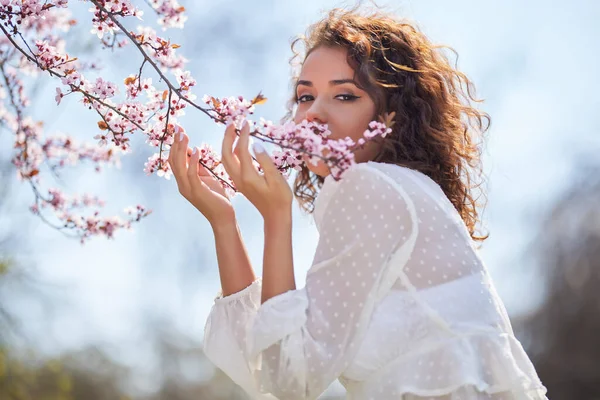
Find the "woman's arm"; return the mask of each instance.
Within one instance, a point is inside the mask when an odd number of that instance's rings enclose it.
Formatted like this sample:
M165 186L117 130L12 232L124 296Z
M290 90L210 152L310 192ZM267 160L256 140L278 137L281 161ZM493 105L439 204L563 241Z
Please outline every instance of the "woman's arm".
M249 150L249 126L247 120L243 125L234 153L232 149L235 136L234 124L229 125L225 133L222 150L222 162L227 172L235 184L236 188L253 204L264 218L265 238L264 260L261 296L261 303L279 294L295 289L295 284L292 259L291 220L291 211L293 200L293 195L287 180L282 175L270 157L258 142L254 143L255 158L262 168L262 174L257 170Z
M233 207L221 183L199 163L200 152L196 146L193 151L187 147L190 138L181 130L172 145L169 154L169 162L179 190L184 197L205 216L212 226L215 239L223 297L238 292L253 283L256 279L238 228Z
M213 224L213 229L215 240L216 250L223 297L238 292L251 285L256 279L255 274L250 262L237 222L234 220L228 223Z
M291 206L289 210L281 211L276 211L264 217L264 250L261 304L275 296L296 289L293 264L292 237L292 223Z

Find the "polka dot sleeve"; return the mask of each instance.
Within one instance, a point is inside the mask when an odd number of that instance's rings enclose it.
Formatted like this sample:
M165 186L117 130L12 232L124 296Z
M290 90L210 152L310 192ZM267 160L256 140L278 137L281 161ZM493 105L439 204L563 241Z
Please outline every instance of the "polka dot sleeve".
M399 185L377 169L364 164L357 164L348 170L341 181L331 183L334 189L323 209L319 241L313 263L308 272L305 287L278 295L253 309L249 306L236 312L233 308L239 301L218 304L222 309L214 308L212 336L220 335L218 330L234 332L235 342L230 344L245 354L245 365L227 365L229 369L247 370L253 382L247 385L248 391L255 390L284 399L316 399L335 380L339 377L355 355L365 332L375 304L386 282L388 275L388 258L400 250L409 258L412 251L417 222L411 202ZM260 284L255 284L247 291L258 290ZM222 360L221 365L228 364Z

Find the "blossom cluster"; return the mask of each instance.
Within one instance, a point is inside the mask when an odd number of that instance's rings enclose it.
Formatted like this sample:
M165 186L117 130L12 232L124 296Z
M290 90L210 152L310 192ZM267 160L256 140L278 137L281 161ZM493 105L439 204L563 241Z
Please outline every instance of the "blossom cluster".
M285 174L289 174L291 169L300 170L306 158L313 165L322 160L329 168L333 177L337 180L354 162L354 151L363 146L368 141L379 137L383 138L392 131L391 127L393 114L380 121L371 121L363 134L364 138L360 138L356 142L349 137L338 139L330 139L331 133L327 125L305 120L297 124L291 121L280 125L275 124L271 121L260 118L259 124L250 121L253 128L250 134L257 139L277 145L281 150L276 151L272 158L278 169ZM245 100L242 96L219 99L206 95L202 98L206 104L212 105L211 110L219 116L216 122L234 123L239 128L246 117L254 112L255 99L251 101Z
M160 16L158 22L163 28L164 31L168 28L184 28L184 24L187 20L187 17L184 13L186 9L175 0L151 0L150 3L153 8Z
M2 58L0 94L0 123L14 133L14 153L12 160L19 178L30 183L36 199L31 208L45 222L63 232L73 232L82 242L95 235L111 237L117 229L126 228L151 213L140 205L136 206L134 213L127 209L124 217L113 216L101 217L98 209L105 203L76 200L96 197L85 194L70 197L56 189L44 189L42 177L46 167L52 175L58 176L63 168L84 162L91 163L98 173L105 164L119 167L119 155L130 150L129 133L143 131L155 146L159 143L150 136L158 132L165 138L165 115L159 115L161 110L169 109L175 113L182 113L179 96L174 96L174 107L169 107L165 102L166 96L151 86L151 81L144 79L144 87L122 102L114 101L120 91L118 85L102 78L88 80L84 75L87 70L96 69L95 63L83 63L67 53L65 42L58 32L68 32L75 23L67 7L67 1L47 1L29 0L16 2L7 0L0 2L0 16L2 20L0 42L0 52ZM66 95L81 94L83 104L98 114L99 144L87 143L79 144L72 137L62 134L47 136L43 135L43 123L27 116L28 99L22 77L42 72L58 78L64 86L56 88L55 99L59 105ZM141 11L126 2L94 2L93 26L110 34L116 34L120 29L117 17L141 16ZM169 11L172 6L180 7L171 1L154 1L151 5L168 26L170 18L179 18L180 12ZM147 35L146 42L150 45L169 42L154 35ZM148 101L136 101L136 96L145 92ZM181 59L167 62L170 66L181 64ZM187 87L194 86L183 72L180 77L188 80ZM183 88L179 94L190 97ZM169 44L170 49L177 47Z
M132 222L137 222L142 218L147 216L152 212L141 205L126 208L125 213L129 216L127 220L117 216L105 217L99 217L99 211L95 210L91 215L85 216L79 214L75 211L82 208L98 208L104 206L104 202L96 197L85 195L70 198L57 188L50 188L46 197L40 194L37 198L35 203L29 208L33 213L40 215L43 209L48 208L52 209L61 225L54 225L57 229L62 230L67 229L72 232L71 236L78 237L82 242L93 236L102 234L111 239L117 229L131 229Z

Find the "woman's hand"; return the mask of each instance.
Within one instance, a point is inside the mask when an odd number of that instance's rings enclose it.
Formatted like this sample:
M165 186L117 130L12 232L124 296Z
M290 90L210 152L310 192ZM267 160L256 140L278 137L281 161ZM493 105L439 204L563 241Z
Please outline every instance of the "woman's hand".
M168 159L171 169L176 180L179 191L184 197L206 217L213 227L223 223L228 223L235 220L235 213L231 203L226 194L224 189L218 179L199 163L199 150L196 146L193 151L188 147L189 137L183 131L175 135L174 142L171 147Z
M251 155L249 151L249 126L247 120L243 126L234 152L232 152L233 143L236 137L234 124L230 124L226 129L222 147L222 162L227 172L237 188L258 210L266 221L291 216L291 207L293 196L289 184L279 171L269 156L256 141L254 146L256 159L265 173L261 175L253 164Z

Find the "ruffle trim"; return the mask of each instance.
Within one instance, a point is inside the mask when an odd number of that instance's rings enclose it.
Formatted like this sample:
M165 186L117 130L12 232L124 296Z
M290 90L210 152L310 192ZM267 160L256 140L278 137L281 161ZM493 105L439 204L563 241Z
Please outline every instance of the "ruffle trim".
M406 392L399 395L394 391L390 394L376 393L382 396L377 398L401 398L404 400L548 400L545 394L547 390L543 389L528 390L519 388L508 391L491 393L482 391L473 385L467 384L440 395L430 396L432 395L421 395L410 392ZM359 398L353 395L350 399ZM364 398L372 399L372 396Z
M379 369L364 380L364 370L359 365L356 372L362 379L353 379L353 366L346 371L340 380L348 390L360 396L372 393L374 386L385 393L410 394L417 396L431 397L449 395L464 387L471 386L481 393L494 394L507 393L522 394L522 397L510 397L510 399L546 399L545 395L547 391L539 379L533 365L519 342L512 334L504 333L499 334L486 332L459 336L403 355Z
M249 344L249 353L248 355L251 359L261 352L279 341L283 338L297 331L305 324L307 319L308 299L304 288L299 290L291 290L273 297L264 302L258 311L251 330L248 332L251 336L246 338Z
M256 297L256 293L260 293L262 289L262 279L263 278L259 277L247 287L237 292L224 297L221 290L218 291L216 296L214 300L216 304L226 304L239 299L249 297L253 298Z
M233 294L223 297L220 292L214 300L214 307L227 310L233 307L237 310L237 315L243 316L247 327L245 339L248 359L252 359L258 354L288 335L296 331L306 323L308 303L305 288L298 290L290 290L273 297L261 304L262 279L258 278L247 287Z

